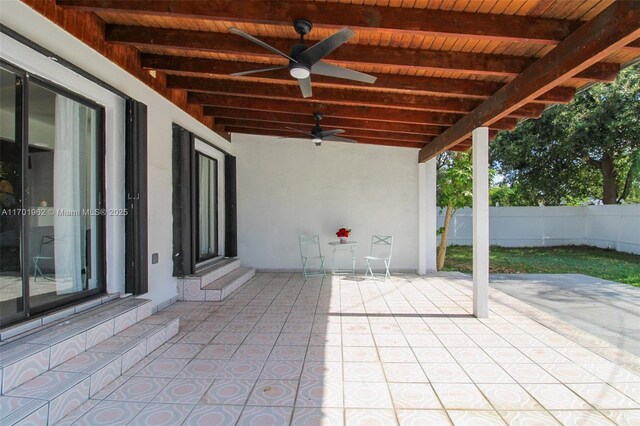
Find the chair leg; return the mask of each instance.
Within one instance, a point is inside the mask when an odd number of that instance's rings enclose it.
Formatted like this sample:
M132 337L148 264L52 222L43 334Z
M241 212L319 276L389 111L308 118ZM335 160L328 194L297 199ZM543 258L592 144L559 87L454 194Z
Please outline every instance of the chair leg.
M391 278L391 276L389 270L390 264L390 260L385 260L384 262L386 267L385 278L386 280L387 276L389 278Z
M369 273L370 273L372 278L374 278L374 275L372 269L371 270L370 260L367 260L367 269L365 273L365 277L366 279Z

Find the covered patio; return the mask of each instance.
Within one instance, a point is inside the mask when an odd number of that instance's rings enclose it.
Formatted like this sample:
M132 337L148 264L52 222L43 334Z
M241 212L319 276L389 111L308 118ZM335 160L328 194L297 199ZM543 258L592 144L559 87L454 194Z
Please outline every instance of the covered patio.
M640 366L634 356L498 291L490 291L491 311L488 319L473 318L472 281L462 274L446 273L425 276L397 275L386 281L315 278L304 281L299 273L260 273L224 302L178 302L149 318L180 316L180 332L58 423L80 425L120 424L249 425L393 425L475 425L636 424L640 418ZM134 325L128 334L143 333L148 325ZM63 364L60 371L75 371Z
M2 270L1 280L14 286L1 301L14 310L1 312L0 365L2 424L403 425L640 424L640 364L637 357L489 287L488 145L498 131L514 129L519 120L540 117L545 107L570 101L578 91L596 82L612 81L622 67L640 59L640 2L619 0L548 1L548 0L402 1L13 0L0 2L4 120L13 124L13 135L3 136L3 161L10 163L17 206L39 213L65 207L65 196L91 193L90 211L111 212L80 228L67 228L72 289L58 286L62 268L49 265L51 305L38 304L34 272L29 269L45 241L64 240L55 219L46 226L34 218L14 221L10 251L14 262ZM436 156L448 150L473 152L473 274L436 273ZM329 275L304 280L302 276L298 235L318 235L326 258L338 227L354 227L354 240L361 242L351 277ZM292 20L312 20L308 46L352 27L353 36L328 54L325 68L351 75L369 74L377 84L335 78L330 73L312 77L312 83L293 79L300 71L278 51L292 53L300 38L292 28ZM361 273L371 235L393 235L393 256L390 280L364 279ZM80 122L83 133L62 131L77 116L63 105L90 105L94 119ZM318 116L327 130L344 130L344 136L357 143L324 140L309 132ZM80 171L54 161L54 152L74 133L75 146L58 151L57 159L89 154ZM264 67L278 67L264 74L230 75ZM272 47L248 41L255 36Z

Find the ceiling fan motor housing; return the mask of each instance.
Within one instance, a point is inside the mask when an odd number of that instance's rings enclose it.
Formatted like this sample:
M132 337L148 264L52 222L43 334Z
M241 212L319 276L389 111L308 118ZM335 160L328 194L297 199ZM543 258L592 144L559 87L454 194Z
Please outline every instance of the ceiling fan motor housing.
M310 74L311 68L311 64L303 59L298 57L301 53L308 49L308 46L301 44L295 44L291 49L289 57L296 59L297 63L289 60L289 68L291 75L297 78L306 78ZM296 77L296 73L295 69L300 70L306 70L306 73L302 72L302 77ZM306 77L303 75L306 74Z

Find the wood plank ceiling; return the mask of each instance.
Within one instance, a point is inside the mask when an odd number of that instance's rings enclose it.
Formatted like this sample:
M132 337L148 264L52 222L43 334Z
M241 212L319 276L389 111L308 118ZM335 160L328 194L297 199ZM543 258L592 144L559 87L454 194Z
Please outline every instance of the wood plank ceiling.
M185 91L188 103L202 106L203 114L213 117L213 130L271 136L297 136L290 128L307 131L314 125L312 114L317 111L326 115L321 124L324 129L345 128L344 136L362 143L419 148L421 162L446 149L465 150L470 147L469 134L474 126L488 124L493 138L499 130L513 129L520 119L538 117L549 104L570 102L577 90L595 82L613 81L622 66L640 58L640 22L637 2L606 0L332 0L322 1L74 0L56 0L60 7L94 12L105 24L105 42L133 46L139 51L141 66L165 81L167 88ZM291 22L299 17L314 23L306 42L309 46L347 26L355 31L355 36L324 59L328 63L373 75L378 78L374 85L312 74L313 97L304 99L287 69L243 76L230 76L231 73L286 64L287 60L228 31L230 27L237 27L286 53L299 41ZM623 27L618 32L604 26ZM603 40L601 48L591 48Z

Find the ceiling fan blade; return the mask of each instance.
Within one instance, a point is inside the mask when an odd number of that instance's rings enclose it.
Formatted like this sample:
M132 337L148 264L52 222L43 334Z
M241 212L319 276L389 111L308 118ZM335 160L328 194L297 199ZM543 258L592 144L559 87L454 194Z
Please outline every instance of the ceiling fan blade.
M378 77L371 76L371 75L334 65L321 61L312 66L311 73L321 75L327 76L358 81L368 83L374 83Z
M286 129L300 133L301 133L309 137L314 138L316 137L311 133L306 132L295 128L287 127L283 127Z
M355 35L355 32L349 28L343 28L343 29L324 39L304 51L299 55L296 56L311 65L315 64L351 38Z
M333 141L349 143L358 143L357 141L350 139L337 136L333 136L329 137L322 140L330 141Z
M233 73L229 75L233 76L242 76L257 73L270 71L289 68L286 65L284 66L278 66L259 69L239 72Z
M240 36L256 44L293 62L297 64L297 61L286 54L273 47L257 38L250 35L239 29L234 27L230 27L229 32Z
M323 139L339 134L346 132L342 129L332 129L330 130L322 131L318 134L322 140Z
M298 79L298 82L302 92L303 97L306 98L311 97L312 95L311 81L310 77L308 77L304 79Z

